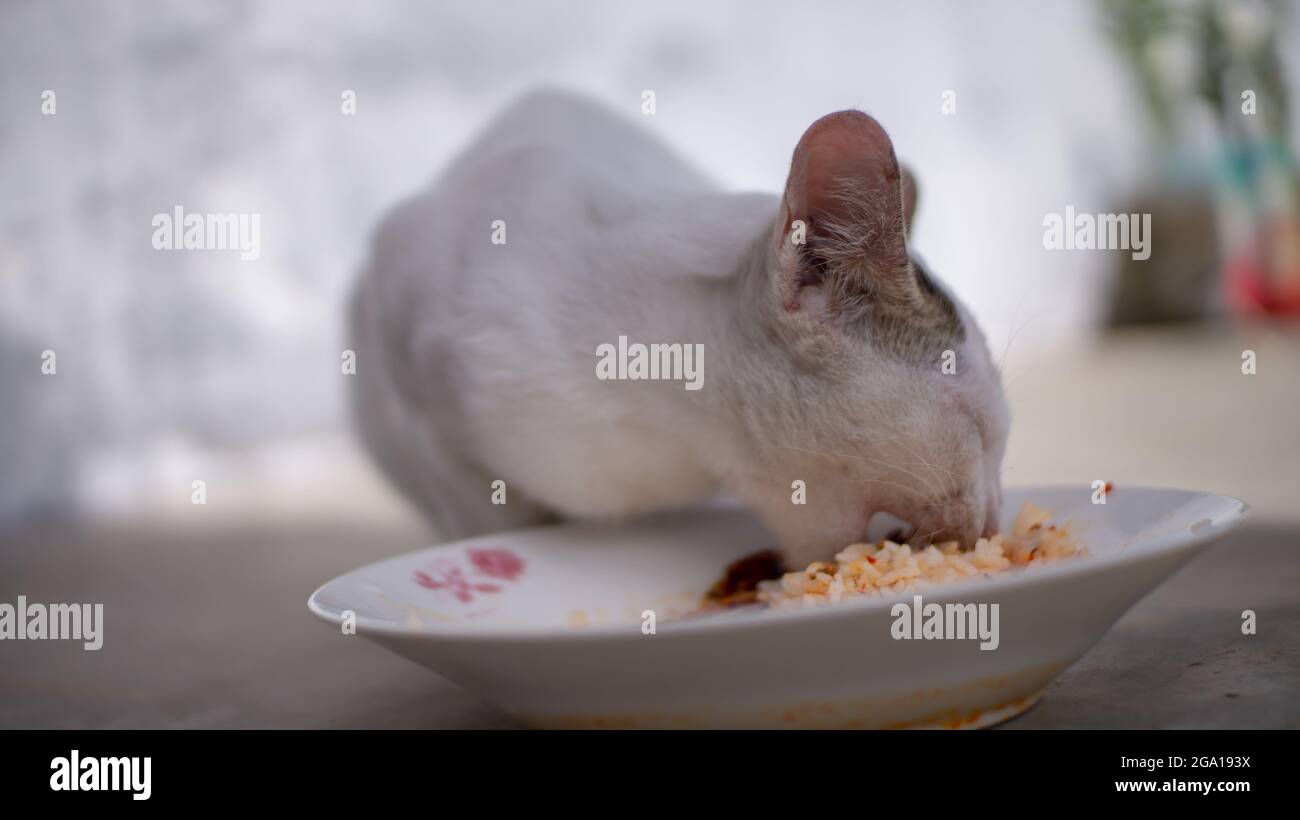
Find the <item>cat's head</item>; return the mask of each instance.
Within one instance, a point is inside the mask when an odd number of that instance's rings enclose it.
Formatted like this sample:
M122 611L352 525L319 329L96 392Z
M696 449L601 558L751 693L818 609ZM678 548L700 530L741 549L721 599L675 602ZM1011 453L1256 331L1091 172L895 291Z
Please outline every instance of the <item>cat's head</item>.
M916 200L916 185L897 162L889 136L872 117L857 111L842 111L821 118L806 131L796 149L775 230L763 251L755 254L746 279L753 346L768 351L763 367L752 373L742 416L756 452L741 477L742 493L780 539L791 565L827 558L837 549L865 537L870 517L883 511L913 524L918 538L973 540L997 527L1001 493L1000 471L1010 419L999 376L984 338L967 310L913 259L906 235Z

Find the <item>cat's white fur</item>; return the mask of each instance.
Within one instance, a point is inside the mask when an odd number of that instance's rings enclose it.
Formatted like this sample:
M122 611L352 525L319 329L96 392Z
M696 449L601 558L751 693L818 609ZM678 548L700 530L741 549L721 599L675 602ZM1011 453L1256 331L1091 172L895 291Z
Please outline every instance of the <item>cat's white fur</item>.
M608 518L696 502L722 490L753 508L780 540L792 564L824 556L862 536L872 512L888 511L924 530L970 536L986 529L996 512L1007 417L998 377L981 336L963 308L959 374L943 376L938 358L921 363L877 349L867 333L838 325L818 287L795 289L797 305L789 299L792 258L781 196L723 193L638 128L594 103L558 92L537 92L516 103L485 130L432 188L397 208L384 220L353 302L353 345L357 351L356 414L362 435L394 482L425 512L443 537L451 538L565 517ZM596 378L597 347L623 336L633 341L703 344L704 388L688 392L680 381L609 381ZM492 482L505 481L507 504L492 504ZM506 223L506 244L490 241L496 219ZM792 504L794 481L804 481L807 504Z

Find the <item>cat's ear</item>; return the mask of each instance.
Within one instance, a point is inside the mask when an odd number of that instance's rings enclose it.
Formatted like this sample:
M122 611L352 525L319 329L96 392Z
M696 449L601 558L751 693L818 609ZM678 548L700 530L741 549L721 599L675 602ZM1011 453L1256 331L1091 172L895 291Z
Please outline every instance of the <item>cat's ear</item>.
M847 110L821 117L805 132L795 149L783 200L783 218L777 242L784 277L786 306L797 309L802 302L842 315L859 314L868 303L904 307L915 299L916 281L906 245L908 223L915 204L916 183L901 170L888 135L876 120L862 112Z

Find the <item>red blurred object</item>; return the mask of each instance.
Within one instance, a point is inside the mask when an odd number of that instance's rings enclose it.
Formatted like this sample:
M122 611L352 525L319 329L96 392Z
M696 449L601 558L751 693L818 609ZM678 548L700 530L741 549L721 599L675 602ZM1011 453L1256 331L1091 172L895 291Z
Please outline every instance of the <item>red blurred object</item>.
M1300 226L1293 219L1278 219L1261 230L1254 243L1231 252L1225 261L1224 272L1228 302L1236 312L1248 315L1300 316Z

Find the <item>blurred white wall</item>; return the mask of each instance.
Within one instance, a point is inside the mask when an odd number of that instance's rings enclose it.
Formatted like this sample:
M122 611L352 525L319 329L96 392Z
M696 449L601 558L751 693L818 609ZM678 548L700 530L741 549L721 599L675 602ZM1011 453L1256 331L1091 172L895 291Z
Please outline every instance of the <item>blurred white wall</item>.
M10 1L0 9L0 346L0 519L43 505L106 504L192 450L249 445L343 427L341 304L375 221L399 198L426 183L493 110L532 85L548 83L584 90L635 116L730 188L779 190L793 145L808 122L829 111L854 105L878 116L921 179L922 201L915 241L921 253L981 317L998 358L1079 339L1100 297L1099 257L1042 250L1042 216L1066 207L1102 211L1141 169L1144 125L1128 83L1099 34L1093 4L1081 2L764 2L681 0L649 2L204 2L174 3ZM222 252L164 252L151 248L151 217L180 204L190 211L261 213L263 254L253 263ZM57 351L58 376L40 375L40 352ZM642 89L657 93L657 114L639 114ZM357 92L356 116L339 112L344 88ZM57 91L57 115L40 114L44 89ZM941 114L941 93L957 93L957 114Z

